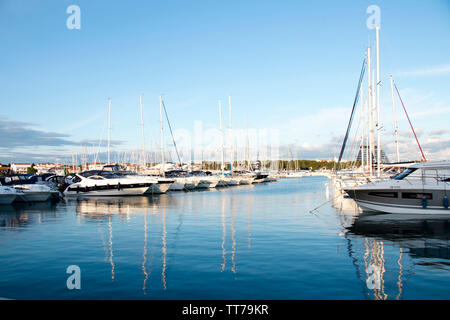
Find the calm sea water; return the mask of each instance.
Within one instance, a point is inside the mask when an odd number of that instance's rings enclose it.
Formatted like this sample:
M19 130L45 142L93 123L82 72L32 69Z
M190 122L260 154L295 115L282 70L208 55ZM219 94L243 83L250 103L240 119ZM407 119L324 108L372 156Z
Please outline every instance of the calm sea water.
M298 179L285 179L274 183L200 192L182 192L150 197L94 199L78 201L0 207L0 297L15 299L450 299L449 218L443 217L433 220L417 217L406 220L384 215L359 215L352 200L335 197L326 177L306 177ZM75 264L81 268L81 290L68 290L66 268ZM314 214L309 211L324 203Z

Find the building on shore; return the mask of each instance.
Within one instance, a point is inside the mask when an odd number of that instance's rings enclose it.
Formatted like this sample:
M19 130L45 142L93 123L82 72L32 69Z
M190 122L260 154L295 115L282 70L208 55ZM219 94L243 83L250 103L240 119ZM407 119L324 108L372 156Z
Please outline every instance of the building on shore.
M102 170L106 163L96 162L92 163L89 163L84 166L83 170Z
M382 148L380 153L381 157L381 163L389 163L389 159L383 149ZM377 159L377 146L374 146L373 157L373 163L376 163ZM362 146L360 146L356 159L356 161L362 161L362 156L361 154ZM365 158L368 153L368 146L364 146L364 154ZM366 158L365 161L367 160Z
M33 165L30 163L11 163L11 167L10 168L13 173L18 174L26 174L31 166Z

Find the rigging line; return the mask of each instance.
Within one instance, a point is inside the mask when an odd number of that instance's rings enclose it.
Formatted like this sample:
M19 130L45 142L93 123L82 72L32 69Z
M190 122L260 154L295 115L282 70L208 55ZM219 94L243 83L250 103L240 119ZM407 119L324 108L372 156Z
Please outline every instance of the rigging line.
M406 115L407 119L409 123L413 133L416 141L420 150L422 157L424 161L428 161L427 160L424 154L418 139L416 135L415 131L413 127L408 114L404 105L403 101L401 97L398 89L395 83L394 82L394 86L396 90L396 91L401 103Z
M338 161L336 168L337 171L338 169L344 152L351 126L355 111L359 97L361 84L364 76L365 70L366 61L364 58L363 62L360 75L356 93L354 101L350 118L346 133L341 149Z
M352 155L356 154L356 156L352 162L351 161L351 166L352 168L357 165L356 164L358 155L358 152L356 152L357 148L361 146L360 143L357 138L359 129L360 127L361 121L359 121L358 124L353 140L354 144L353 142L352 150L350 154L350 155L354 156ZM361 149L362 151L362 148Z
M180 166L181 167L182 165L178 150L173 134L172 130L168 116L166 108L163 100L162 99L162 103L164 110L165 114L168 124L171 135L174 145L174 146L177 156Z
M311 213L315 215L314 212L315 211L326 204L332 201L341 196L341 194L339 194L337 195L329 200L328 200L315 208L309 211L309 213Z

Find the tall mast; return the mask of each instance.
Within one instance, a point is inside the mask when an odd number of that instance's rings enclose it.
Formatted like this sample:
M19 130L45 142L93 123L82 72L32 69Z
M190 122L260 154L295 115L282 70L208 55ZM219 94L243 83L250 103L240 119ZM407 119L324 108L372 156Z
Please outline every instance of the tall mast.
M374 163L376 160L376 154L375 135L375 130L376 126L375 121L375 115L374 113L376 108L375 87L375 69L373 69L372 72L371 87L372 85L372 97L371 101L372 105L372 120L371 118L372 124L372 138L373 158ZM374 168L374 175L376 175L376 168Z
M221 141L221 167L223 177L224 175L224 171L225 167L224 160L225 155L224 154L224 136L222 124L222 115L221 100L219 100L219 117L220 123Z
M370 116L369 109L369 101L368 99L369 95L367 95L365 101L365 115L366 119L365 134L365 152L366 166L368 171L369 169L369 149L370 141L369 137L370 129L370 121L369 114Z
M110 116L111 112L111 98L108 98L108 134L107 151L107 163L109 166L110 162L110 144L111 126Z
M373 173L373 117L372 94L372 86L371 81L372 83L371 70L371 50L370 45L367 49L368 69L368 104L369 126L369 173L371 177Z
M361 152L360 150L361 158L361 166L363 173L364 171L364 164L365 160L364 155L364 130L364 109L363 90L361 85L360 89L360 93L361 109L361 116L360 120L361 128Z
M161 164L162 176L165 177L165 163L164 152L165 154L164 145L164 137L163 122L162 103L162 96L160 96L160 121L161 139Z
M376 57L377 61L376 72L376 90L377 94L376 98L377 120L376 126L377 132L377 177L380 177L381 173L381 137L380 114L380 87L381 89L380 82L380 63L379 58L380 60L379 51L379 32L380 28L378 25L376 28Z
M251 170L250 158L249 143L248 126L248 117L246 117L246 152L247 162L248 170Z
M398 141L398 127L396 115L396 108L394 94L394 88L392 75L390 76L391 90L392 100L393 108L393 112L394 128L395 140L396 146L397 162L400 162L399 144Z
M140 95L140 109L141 121L142 139L142 164L145 168L146 163L145 148L145 140L144 129L143 110L143 97L144 96Z
M230 148L230 154L231 152L230 159L230 172L234 171L233 170L234 155L233 144L232 124L232 119L231 100L231 96L229 96L229 130Z

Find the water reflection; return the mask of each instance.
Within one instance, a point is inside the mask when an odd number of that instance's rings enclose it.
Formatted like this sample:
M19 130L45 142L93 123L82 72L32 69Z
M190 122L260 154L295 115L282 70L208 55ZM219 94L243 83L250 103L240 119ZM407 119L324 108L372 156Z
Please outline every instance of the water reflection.
M349 232L356 235L362 235L385 240L391 241L399 247L407 248L411 257L450 259L450 248L449 244L450 232L450 216L434 216L418 215L390 214L365 214L358 217L354 222L352 226L348 228ZM443 262L435 262L440 264ZM443 264L448 264L448 261Z
M14 297L34 298L43 292L47 298L71 298L70 294L48 285L46 281L57 281L53 275L65 269L65 263L79 263L84 269L85 279L92 287L85 286L81 293L83 298L167 298L171 299L202 298L311 298L397 299L436 296L448 297L449 245L449 221L444 217L433 219L429 217L361 214L351 199L333 196L332 189L325 190L325 179L313 177L303 180L287 180L274 184L224 189L211 192L178 193L149 197L95 198L61 202L55 205L49 203L0 207L0 274L8 274L7 278L0 279L0 289ZM35 261L41 271L52 268L33 293L24 296L22 275L32 275L26 261ZM315 207L319 208L313 217L309 212ZM344 252L340 251L341 243L345 245ZM21 231L18 237L11 232Z
M109 260L111 267L111 281L114 281L115 273L115 265L113 259L114 254L113 253L113 236L111 220L111 216L108 216L108 222L109 240Z
M0 226L3 230L10 231L21 231L21 228L27 227L29 225L38 224L58 218L59 215L55 204L50 202L45 202L41 203L37 202L32 204L21 203L10 205L4 205L0 206Z
M146 267L147 261L147 249L148 241L147 237L148 229L148 222L147 213L144 217L144 244L143 255L142 270L144 274L144 277L142 289L144 296L146 293L146 283L148 279L149 275L149 273L147 271L147 265Z
M166 237L167 239L166 224L166 211L165 207L163 207L162 212L162 229L163 227L162 234L162 271L161 273L164 290L167 290L166 272L167 262L167 242Z
M366 296L377 300L396 299L402 299L404 283L416 265L425 265L429 267L450 270L450 245L449 241L450 235L450 216L437 216L394 214L382 214L364 213L354 217L353 223L346 227L347 231L346 238L349 243L348 249L349 255L352 259L357 270L357 275L363 283L363 290ZM389 255L385 251L386 247L390 250ZM389 286L390 292L386 292Z
M177 204L175 200L169 195L164 194L159 196L147 197L107 197L88 198L77 200L75 201L76 207L76 213L80 215L82 218L86 218L90 221L105 221L109 215L120 215L129 220L129 214L140 214L144 215L148 214L148 209L159 209L166 206L170 203L171 206L176 206Z
M236 260L235 262L236 256L236 238L235 219L235 208L233 204L233 198L231 198L231 231L232 247L232 251L231 256L232 266L231 270L235 275L236 273Z
M223 272L225 270L226 266L226 250L225 246L226 236L226 224L225 205L225 198L223 194L222 193L221 202L221 212L222 232L222 241L221 245L222 251L222 259L223 261L221 265L221 272Z

